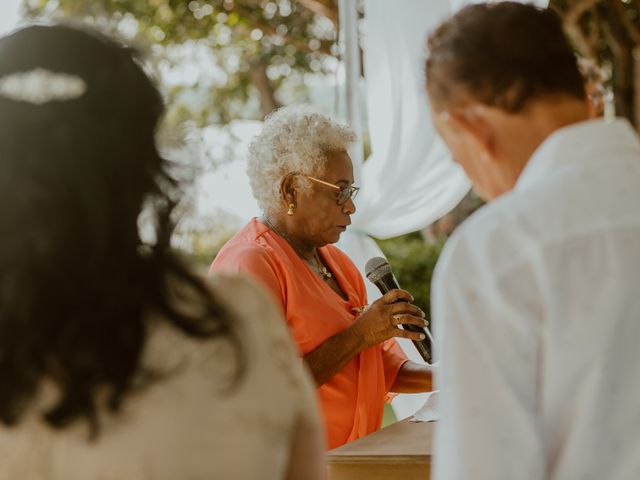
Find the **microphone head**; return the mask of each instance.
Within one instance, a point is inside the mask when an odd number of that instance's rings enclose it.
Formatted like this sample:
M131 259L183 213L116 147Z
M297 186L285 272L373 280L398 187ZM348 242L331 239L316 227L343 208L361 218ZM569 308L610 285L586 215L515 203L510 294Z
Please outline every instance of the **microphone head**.
M381 257L374 257L367 261L365 268L365 271L367 279L374 283L378 282L381 278L388 274L392 272L391 266L385 258Z

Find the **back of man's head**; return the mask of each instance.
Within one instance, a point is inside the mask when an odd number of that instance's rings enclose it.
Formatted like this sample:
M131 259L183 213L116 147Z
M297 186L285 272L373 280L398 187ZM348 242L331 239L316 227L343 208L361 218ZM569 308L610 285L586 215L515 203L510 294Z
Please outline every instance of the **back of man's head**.
M453 106L467 96L480 103L499 108L511 113L518 113L533 99L555 95L566 95L584 100L584 81L578 69L576 58L562 28L561 20L554 12L530 5L513 2L492 3L467 6L435 30L429 38L429 55L426 65L427 90L432 101L443 106Z

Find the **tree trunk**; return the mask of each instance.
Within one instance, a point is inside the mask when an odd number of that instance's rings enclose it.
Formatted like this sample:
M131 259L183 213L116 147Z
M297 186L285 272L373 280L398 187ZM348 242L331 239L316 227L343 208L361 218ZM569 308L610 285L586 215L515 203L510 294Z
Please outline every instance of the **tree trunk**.
M337 30L339 21L338 8L337 4L331 0L298 0L299 4L317 14L322 15L330 19L333 23Z
M266 117L270 113L281 106L275 97L274 89L266 72L267 66L263 60L257 60L251 63L250 75L253 84L259 92L260 98L260 106L263 117Z
M616 111L616 115L626 117L630 122L635 123L634 109L635 105L634 98L634 74L633 45L619 12L610 5L603 5L601 12L606 21L603 29L608 46L612 54L613 64L613 71L612 84Z
M636 119L633 110L635 105L634 98L634 62L632 54L632 50L625 45L618 45L619 48L613 49L614 53L613 66L613 88L615 100L616 115L625 117L634 124Z

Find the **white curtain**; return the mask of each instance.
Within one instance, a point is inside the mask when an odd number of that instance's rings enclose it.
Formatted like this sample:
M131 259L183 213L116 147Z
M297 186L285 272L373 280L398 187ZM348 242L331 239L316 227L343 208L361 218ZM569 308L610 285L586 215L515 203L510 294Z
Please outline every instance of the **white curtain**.
M0 0L0 36L3 36L15 28L20 20L20 16L19 12L22 1L20 0Z
M427 33L451 12L448 0L403 0L399 2L367 0L365 4L365 33L363 42L368 122L372 153L364 165L355 167L360 171L358 181L362 187L352 225L339 244L362 269L369 258L381 254L375 243L368 236L388 238L419 230L450 211L468 191L469 184L461 169L453 163L433 128L429 113L423 73ZM370 290L370 295L375 296L375 290Z
M368 124L372 153L364 164L355 169L361 171L358 180L362 188L352 226L343 236L338 246L348 254L362 272L368 259L383 254L370 235L380 238L390 238L422 229L451 210L469 190L469 183L461 169L453 162L434 130L430 116L424 78L424 64L427 34L452 12L449 0L404 0L397 2L365 0L365 28L363 42ZM413 414L426 400L425 394L397 395L392 404L397 416L402 418ZM401 339L400 344L411 359L418 362L423 362L411 342ZM370 301L380 296L373 285L367 284Z
M383 254L370 236L388 238L420 230L450 211L469 190L469 183L461 169L453 163L443 144L435 132L430 118L428 101L425 90L424 61L426 54L426 39L431 30L452 13L466 4L480 2L465 0L405 0L394 2L379 0L365 0L365 32L363 41L368 123L372 154L364 164L356 166L362 188L352 226L342 237L339 246L351 257L362 273L368 259ZM413 414L426 401L426 394L398 395L392 403L396 416L403 418ZM411 360L424 363L410 342L400 338L400 343ZM367 287L371 301L379 296L379 292L370 283ZM547 0L538 0L537 5L546 6Z

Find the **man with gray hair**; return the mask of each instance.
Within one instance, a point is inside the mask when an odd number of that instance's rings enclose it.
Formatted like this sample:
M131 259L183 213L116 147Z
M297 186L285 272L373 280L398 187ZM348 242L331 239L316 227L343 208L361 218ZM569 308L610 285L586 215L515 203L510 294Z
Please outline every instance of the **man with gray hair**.
M640 479L640 383L636 377L640 364L640 294L640 141L626 120L589 120L583 81L560 21L553 12L516 2L470 5L442 25L430 36L426 67L427 87L436 128L487 204L456 230L443 251L434 276L432 318L442 367L435 380L441 390L442 419L437 427L433 478L437 480L591 479L628 480Z

